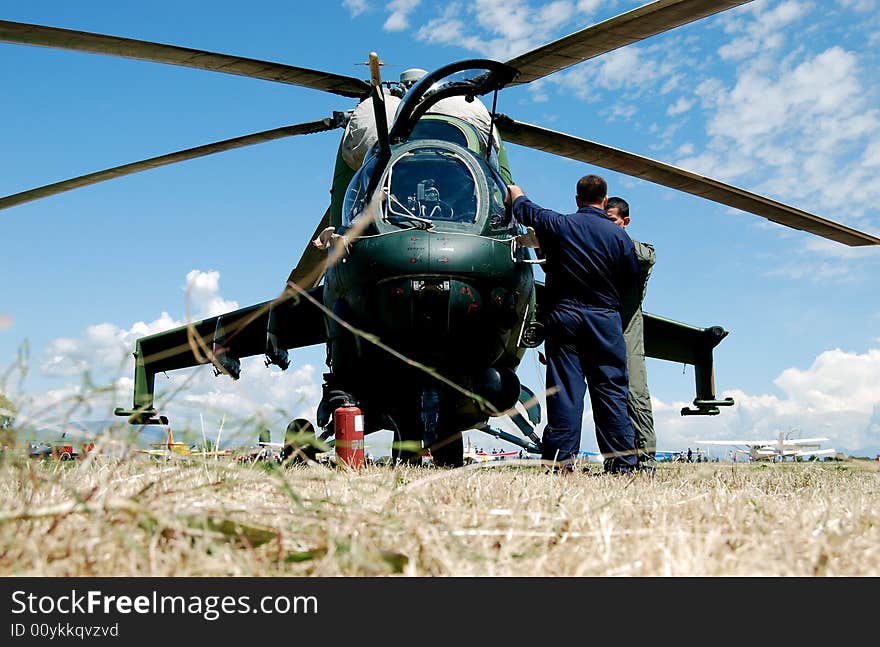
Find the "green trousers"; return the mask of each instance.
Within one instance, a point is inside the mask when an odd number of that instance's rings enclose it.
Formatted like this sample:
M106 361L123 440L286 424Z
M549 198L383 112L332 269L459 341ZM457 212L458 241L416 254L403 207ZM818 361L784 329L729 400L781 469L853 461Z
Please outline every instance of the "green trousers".
M655 467L656 440L650 395L647 380L647 374L645 358L643 314L640 305L627 325L624 332L627 349L627 364L629 379L628 411L633 424L635 435L635 444L638 455L639 468L651 468ZM656 259L654 246L632 239L641 268L641 299L645 297L648 281Z
M655 467L656 440L650 396L648 387L643 334L643 316L640 308L630 321L624 333L627 349L627 366L629 378L628 412L633 424L635 435L635 443L640 467Z

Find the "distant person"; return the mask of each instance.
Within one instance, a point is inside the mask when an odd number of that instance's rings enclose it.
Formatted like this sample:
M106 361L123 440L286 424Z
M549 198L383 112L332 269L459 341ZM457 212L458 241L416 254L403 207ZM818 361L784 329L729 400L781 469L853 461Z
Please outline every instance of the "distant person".
M688 448L687 453L687 461L688 463L692 462L692 456L693 456L691 448Z
M534 230L545 260L546 294L545 320L546 384L551 393L547 398L548 421L542 436L543 458L572 472L580 451L585 394L589 392L599 448L605 457L604 470L609 473L630 473L637 465L633 427L627 412L628 379L622 321L638 301L636 296L640 271L633 244L628 235L608 219L605 209L607 202L607 183L597 175L585 175L577 183L575 199L578 209L575 213L563 214L542 207L531 201L517 185L509 184L506 200L518 222Z
M630 235L640 266L639 304L629 321L624 321L624 334L627 350L627 367L629 379L629 387L627 403L628 412L633 424L639 469L652 473L656 467L656 440L645 358L644 327L641 303L646 293L648 281L656 259L655 251L652 245L638 241ZM631 221L629 205L622 197L610 197L607 202L606 211L610 220L625 230Z

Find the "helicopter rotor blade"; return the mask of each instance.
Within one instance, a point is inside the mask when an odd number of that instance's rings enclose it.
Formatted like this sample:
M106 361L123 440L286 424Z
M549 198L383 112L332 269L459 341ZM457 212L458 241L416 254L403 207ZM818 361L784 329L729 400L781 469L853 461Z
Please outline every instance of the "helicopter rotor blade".
M350 77L277 63L133 39L32 24L0 20L0 41L94 53L182 66L249 77L307 87L347 97L362 98L369 94L370 86L366 81Z
M330 224L331 207L328 207L313 234L309 239L299 261L289 275L288 282L294 282L303 289L309 289L317 286L320 282L324 275L327 253L311 244Z
M509 60L507 64L519 70L520 74L510 85L524 84L629 44L720 12L753 1L749 0L658 0L579 31Z
M234 149L292 136L328 131L342 126L340 119L334 117L282 127L199 146L99 171L14 194L0 198L0 210L86 186L147 170Z
M555 131L514 120L505 115L499 115L495 123L506 141L608 169L688 193L755 214L782 225L807 232L851 246L880 245L880 238L744 190L655 160Z

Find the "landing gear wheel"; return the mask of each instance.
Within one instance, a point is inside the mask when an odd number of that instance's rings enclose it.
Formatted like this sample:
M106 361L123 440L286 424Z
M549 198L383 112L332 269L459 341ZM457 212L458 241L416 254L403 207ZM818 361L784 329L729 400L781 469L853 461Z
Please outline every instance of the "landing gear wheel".
M282 463L290 464L303 463L316 460L319 448L314 426L306 419L297 418L288 424L285 434L284 446L281 452Z
M392 464L396 465L400 463L415 465L420 465L422 461L421 434L421 425L411 420L400 424L389 417L393 433L393 440L391 450Z
M462 440L462 431L457 431L442 436L430 449L434 464L440 467L449 467L454 468L464 466L464 450Z

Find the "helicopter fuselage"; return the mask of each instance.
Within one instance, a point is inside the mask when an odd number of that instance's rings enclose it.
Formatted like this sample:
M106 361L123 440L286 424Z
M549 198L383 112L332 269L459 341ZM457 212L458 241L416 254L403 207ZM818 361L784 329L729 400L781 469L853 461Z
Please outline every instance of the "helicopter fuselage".
M504 183L496 164L482 157L486 149L472 150L453 141L416 139L393 147L386 164L378 165L369 157L348 187L339 244L345 246L337 261L328 263L324 280L323 305L333 313L328 327L328 366L324 394L346 393L364 409L366 432L391 427L401 438L426 443L476 426L516 404L521 391L515 371L525 351L523 335L535 318L535 282L528 249L515 245L518 230L504 206ZM334 408L325 395L324 417ZM368 196L365 189L372 184L376 191ZM377 182L372 173L383 174Z

